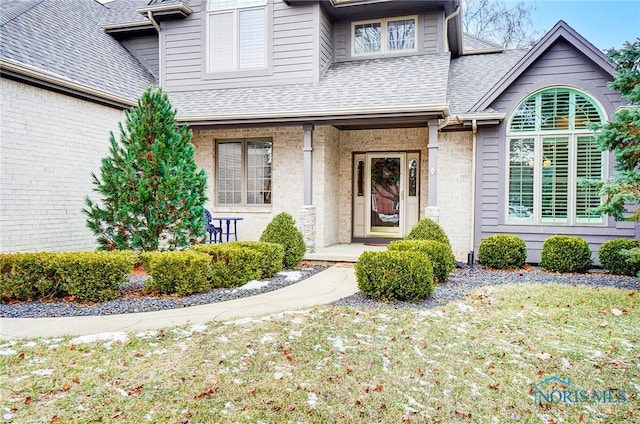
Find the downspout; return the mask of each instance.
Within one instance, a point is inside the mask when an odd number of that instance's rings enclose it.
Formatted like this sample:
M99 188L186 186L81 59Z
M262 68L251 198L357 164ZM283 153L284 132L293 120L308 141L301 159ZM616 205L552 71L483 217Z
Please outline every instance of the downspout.
M157 31L159 34L161 30L159 25L153 16L152 11L148 10L150 11L147 11L147 17Z
M444 25L444 34L445 48L445 52L449 51L448 30L448 23L451 19L459 14L461 9L460 6L457 6L456 10L449 15L445 16Z
M152 10L147 12L147 17L153 26L156 30L158 34L158 57L159 61L158 72L159 73L158 78L158 85L161 86L163 79L163 66L164 68L162 50L161 30L160 26L153 16Z
M473 253L475 246L475 217L476 213L475 209L476 207L475 203L476 199L476 161L477 139L477 123L476 119L472 119L472 163L471 184L472 188L471 205L471 231L470 256L469 266L473 265Z

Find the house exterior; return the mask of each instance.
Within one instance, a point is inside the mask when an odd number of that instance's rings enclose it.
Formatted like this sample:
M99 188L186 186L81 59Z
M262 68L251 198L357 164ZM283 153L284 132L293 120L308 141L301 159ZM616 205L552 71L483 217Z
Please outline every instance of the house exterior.
M462 33L460 1L300 0L116 0L106 4L79 0L2 0L0 59L2 107L2 144L0 148L0 251L95 249L95 240L84 224L84 197L92 192L90 172L96 172L108 149L108 134L148 84L161 86L177 110L178 119L192 128L197 162L208 174L207 208L217 215L242 217L239 238L257 239L268 222L283 210L295 216L303 231L308 250L341 243L379 241L404 237L422 216L437 219L450 237L456 257L465 258L487 236L503 233L516 234L526 239L530 262L538 262L543 241L553 234L578 235L588 240L597 260L598 245L611 238L640 238L640 225L592 215L591 209L601 203L597 193L578 186L580 177L604 178L613 172L613 155L597 151L589 124L608 120L622 103L620 95L606 87L614 72L602 53L562 21L529 50L508 50Z

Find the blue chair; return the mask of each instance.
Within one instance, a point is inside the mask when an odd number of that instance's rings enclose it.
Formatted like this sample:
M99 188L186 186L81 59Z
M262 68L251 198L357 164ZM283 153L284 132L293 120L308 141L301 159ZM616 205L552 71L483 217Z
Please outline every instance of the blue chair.
M211 223L212 219L211 213L206 209L204 209L205 229L209 236L209 243L217 243L218 241L222 242L222 232L221 228L216 226Z

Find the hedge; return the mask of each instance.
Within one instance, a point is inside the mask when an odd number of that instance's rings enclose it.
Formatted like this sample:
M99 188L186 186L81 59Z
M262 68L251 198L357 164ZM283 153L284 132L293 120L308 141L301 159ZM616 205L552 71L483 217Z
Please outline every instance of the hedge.
M261 270L261 274L260 278L266 278L271 277L283 270L284 248L281 244L275 243L255 241L243 241L239 242L232 242L229 244L252 249L260 253L260 262L259 266Z
M6 254L0 255L0 299L4 301L11 300L49 300L70 295L83 302L98 302L117 298L120 294L120 285L125 282L137 259L137 254L127 251L111 251L107 252L69 252L55 253L51 252Z
M208 254L211 258L210 269L208 273L208 278L213 288L231 288L240 286L251 280L259 279L262 274L262 253L251 247L245 247L232 243L224 243L222 244L202 244L194 245L190 248L195 251Z
M205 292L211 290L211 284L208 278L210 267L211 257L205 253L194 251L163 251L161 252L145 252L140 255L143 266L150 276L145 282L145 288L150 292L164 294L188 295L194 293Z
M579 237L574 236L554 235L545 240L541 254L540 266L550 271L565 272L583 272L587 270L592 266L591 251L586 240Z
M640 240L630 239L614 239L601 244L599 252L599 260L602 267L613 274L635 276L640 272L640 263L634 261L633 256L624 253L625 251L640 248Z

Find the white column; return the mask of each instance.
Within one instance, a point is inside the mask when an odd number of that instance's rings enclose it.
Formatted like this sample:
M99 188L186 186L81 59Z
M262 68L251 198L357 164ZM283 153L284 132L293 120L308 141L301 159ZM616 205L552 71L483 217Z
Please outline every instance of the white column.
M429 136L428 141L428 176L427 180L428 184L428 195L427 206L425 210L425 216L439 222L439 209L437 201L437 187L438 182L437 178L438 144L438 120L430 120L428 123L428 132Z

